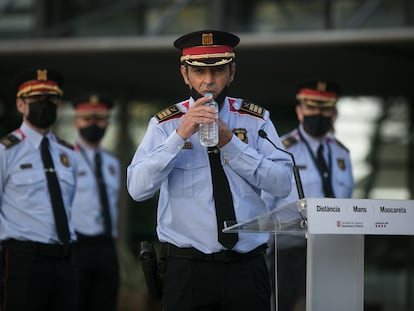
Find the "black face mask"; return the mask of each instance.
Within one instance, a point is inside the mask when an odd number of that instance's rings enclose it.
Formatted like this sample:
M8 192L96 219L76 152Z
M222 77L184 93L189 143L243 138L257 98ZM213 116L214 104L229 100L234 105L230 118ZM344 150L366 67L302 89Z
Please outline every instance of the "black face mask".
M44 129L48 128L56 121L57 115L57 104L53 103L47 99L43 101L29 103L29 113L27 119L31 124L39 128Z
M305 116L304 115L303 126L304 128L307 133L312 136L316 137L320 137L325 135L328 131L332 129L332 117L326 117L322 115L318 114L319 115Z
M228 86L226 86L222 91L215 99L219 106L221 107L224 101L224 100L228 93ZM198 98L204 97L193 88L191 88L190 91L190 96L195 100L200 99Z
M102 128L96 125L97 124L93 124L87 127L83 128L79 130L81 137L85 139L87 141L92 143L96 143L100 141L103 137L105 133L106 128Z

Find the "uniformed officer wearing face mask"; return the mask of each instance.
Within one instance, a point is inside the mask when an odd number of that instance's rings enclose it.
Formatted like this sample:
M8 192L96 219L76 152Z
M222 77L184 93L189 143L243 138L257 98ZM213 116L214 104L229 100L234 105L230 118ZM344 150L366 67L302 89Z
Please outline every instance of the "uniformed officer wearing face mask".
M76 186L76 160L73 148L56 137L50 130L55 122L63 93L62 87L63 77L59 72L43 67L35 67L21 72L16 78L16 104L18 112L22 115L22 123L19 128L0 140L0 307L3 311L12 310L53 310L76 311L76 266L73 259L73 243L76 239L71 220L71 208Z
M110 111L113 105L112 100L95 93L89 93L81 96L74 101L75 115L74 125L78 131L79 136L75 145L78 164L78 183L73 205L73 221L77 237L76 257L79 268L79 311L112 311L116 310L119 281L118 259L115 246L115 239L117 235L117 220L118 214L117 207L120 185L120 164L116 157L100 146L109 123Z
M350 157L349 152L334 136L334 122L338 114L336 105L340 88L335 84L321 80L311 80L299 85L296 97L297 103L295 110L299 123L298 127L281 138L285 148L294 155L299 170L305 197L312 198L334 197L339 198L351 198L354 184ZM304 302L306 283L306 241L304 237L300 237L280 235L278 239L278 256L279 310L300 310L294 305ZM282 199L277 199L267 194L262 195L269 208L274 209L298 200L298 195L294 186L289 196Z

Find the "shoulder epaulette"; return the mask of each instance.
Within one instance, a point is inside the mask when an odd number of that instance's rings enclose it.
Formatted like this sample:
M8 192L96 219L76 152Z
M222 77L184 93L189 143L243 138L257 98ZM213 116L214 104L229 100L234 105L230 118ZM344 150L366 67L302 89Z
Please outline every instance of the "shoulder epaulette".
M117 155L114 153L106 149L101 149L102 152L111 156L112 157L117 158Z
M15 136L15 135L10 134L0 139L0 143L4 145L6 148L6 149L10 148L15 145L22 141L22 140Z
M282 144L283 144L285 148L288 148L297 143L299 141L293 136L290 136L286 137L286 138L282 140Z
M57 142L62 145L72 150L75 150L75 146L57 137L56 138Z
M244 99L240 107L240 110L252 115L262 118L263 118L265 111L266 110L262 107L255 104L250 101Z
M156 119L160 122L162 122L172 118L178 115L182 114L182 113L178 107L176 106L178 105L171 105L171 106L159 112L155 115Z
M349 149L338 140L335 138L335 142L341 147L349 153L350 152Z

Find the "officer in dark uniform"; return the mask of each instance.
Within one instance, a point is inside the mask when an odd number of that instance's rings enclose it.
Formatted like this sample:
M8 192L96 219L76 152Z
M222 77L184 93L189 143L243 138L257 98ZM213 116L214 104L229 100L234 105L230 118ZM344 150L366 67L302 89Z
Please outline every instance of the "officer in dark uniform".
M76 187L76 163L74 149L53 135L50 130L56 119L58 109L61 104L63 78L61 74L48 68L38 67L24 71L16 79L17 94L16 104L18 112L22 115L23 121L19 128L0 140L0 241L1 245L0 268L0 307L2 311L19 310L55 310L74 311L76 307L76 272L72 253L72 242L77 239L69 218Z
M270 284L264 254L269 235L265 233L223 233L224 221L243 221L265 213L266 207L260 196L262 189L276 196L286 196L291 189L292 164L288 155L276 149L268 142L257 135L259 130L265 130L272 141L282 147L279 137L266 109L248 100L228 96L229 87L234 78L236 69L234 48L240 41L235 34L212 30L203 30L184 35L173 43L181 52L181 75L190 92L190 97L165 109L151 118L147 131L128 168L127 189L134 200L141 201L151 197L159 190L157 217L157 234L161 244L161 271L163 279L162 303L165 311L216 310L270 311ZM219 141L216 146L207 148L200 144L199 124L218 120ZM212 99L206 93L211 93L219 106L219 111L203 105Z
M321 198L325 197L338 198L351 198L354 184L349 150L334 137L334 122L337 117L337 100L340 89L335 83L319 80L312 80L299 84L297 95L297 104L295 109L299 123L298 127L281 138L285 148L295 156L296 164L299 168L305 198ZM306 286L306 240L304 236L282 235L277 237L278 245L278 269L279 311L293 311L296 304L304 306L304 301ZM299 199L295 186L290 194L287 198L276 198L268 194L262 195L268 206L272 209L284 206ZM290 213L287 209L284 213Z
M78 163L78 172L77 189L73 204L72 220L77 236L76 256L79 269L79 311L112 311L116 310L118 294L119 278L118 259L115 244L115 239L117 235L117 222L118 212L117 208L120 186L120 164L116 157L100 146L109 123L110 111L113 105L112 100L95 93L91 93L80 96L73 102L75 110L75 119L74 123L79 135L75 146Z

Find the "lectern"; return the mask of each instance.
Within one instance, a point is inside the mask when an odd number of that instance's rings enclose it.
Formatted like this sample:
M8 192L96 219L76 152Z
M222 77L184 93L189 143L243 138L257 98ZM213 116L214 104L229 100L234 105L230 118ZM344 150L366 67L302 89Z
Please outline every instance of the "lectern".
M364 303L364 235L414 235L414 200L383 200L361 199L306 198L298 201L255 218L233 224L226 224L224 232L273 232L277 244L277 233L292 234L304 234L307 239L307 270L306 311L363 311Z

